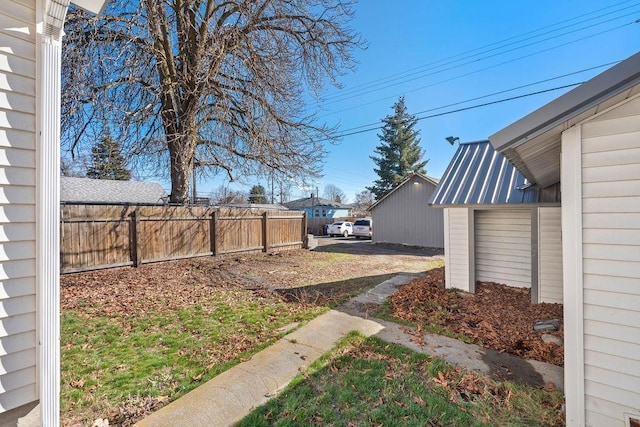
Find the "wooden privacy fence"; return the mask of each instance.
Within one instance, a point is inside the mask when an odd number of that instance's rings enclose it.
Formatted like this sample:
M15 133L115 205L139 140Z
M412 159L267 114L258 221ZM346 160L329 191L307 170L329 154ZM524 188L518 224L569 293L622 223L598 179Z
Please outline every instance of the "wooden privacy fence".
M306 235L306 217L302 211L265 211L253 209L243 209L173 206L61 205L61 272L66 273L125 266L137 266L146 263L173 260L193 257L241 252L269 251L273 249L292 249L304 247Z

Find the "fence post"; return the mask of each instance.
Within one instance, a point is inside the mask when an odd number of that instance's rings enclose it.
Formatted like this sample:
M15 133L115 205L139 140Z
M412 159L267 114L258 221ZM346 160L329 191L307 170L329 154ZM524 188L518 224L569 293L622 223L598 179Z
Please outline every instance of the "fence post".
M133 249L132 252L133 259L132 259L134 267L138 267L141 265L142 259L140 241L140 217L139 208L136 207L132 215L132 226L133 232L129 234L131 234L131 240L130 244Z
M301 236L303 244L303 248L308 249L308 233L307 226L308 228L307 219L307 215L306 211L304 211L302 217L302 225L301 223L302 234Z
M263 225L263 236L264 252L267 253L269 252L268 231L268 215L266 211L265 211L262 216L263 216L263 221L262 219Z
M217 208L211 216L210 233L210 237L211 251L213 254L213 256L218 256L217 232L218 212Z

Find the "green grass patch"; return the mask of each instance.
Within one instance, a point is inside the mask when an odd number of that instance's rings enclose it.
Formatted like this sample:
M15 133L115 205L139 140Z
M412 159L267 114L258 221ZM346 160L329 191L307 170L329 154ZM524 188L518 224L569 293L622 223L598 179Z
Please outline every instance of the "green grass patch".
M351 334L332 352L313 364L306 373L297 377L281 395L254 411L237 425L246 427L268 426L330 425L335 426L370 425L437 426L488 426L505 425L547 426L562 425L564 421L560 413L563 397L559 392L548 392L507 382L496 382L477 374L452 367L442 360L414 352L404 347L386 343L375 338L365 338Z
M109 315L78 310L64 311L61 320L62 352L61 363L62 379L61 400L63 417L67 415L76 422L91 424L97 416L114 417L109 412L138 397L159 397L166 400L173 400L269 345L283 335L277 329L294 322L305 322L324 312L327 308L310 306L302 307L282 302L235 299L213 298L201 304L174 311L166 310L125 317L117 313Z

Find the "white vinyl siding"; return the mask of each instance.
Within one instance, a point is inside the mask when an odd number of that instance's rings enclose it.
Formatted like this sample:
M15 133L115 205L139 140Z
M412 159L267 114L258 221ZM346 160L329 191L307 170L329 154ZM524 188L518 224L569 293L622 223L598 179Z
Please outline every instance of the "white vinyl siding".
M37 338L36 333L36 243L35 207L36 199L36 169L35 132L36 126L35 1L25 0L3 0L0 9L0 264L0 413L37 400L36 377Z
M436 186L415 175L391 193L372 209L373 229L373 242L381 242L403 244L415 246L439 248L444 248L444 232L443 209L429 207L427 203Z
M494 282L517 287L531 288L531 210L479 210L475 211L475 280Z
M544 303L563 303L562 283L562 257L561 224L561 207L539 207L538 212L538 260L539 264L538 269L539 302Z
M474 232L469 227L470 221L469 216L472 211L466 208L448 208L444 209L445 223L445 261L446 287L460 289L469 292L474 292L473 282L470 278L472 273L470 270L472 255L470 244L470 233Z
M582 124L582 191L583 255L585 412L587 425L625 426L625 413L640 415L640 252L640 98L636 98Z

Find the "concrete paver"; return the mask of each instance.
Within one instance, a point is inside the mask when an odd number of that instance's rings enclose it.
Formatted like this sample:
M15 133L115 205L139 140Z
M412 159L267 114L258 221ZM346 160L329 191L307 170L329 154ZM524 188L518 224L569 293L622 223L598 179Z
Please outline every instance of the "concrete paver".
M371 304L380 304L401 285L411 280L416 276L400 275L386 281L349 301L337 310L331 310L289 334L250 359L228 370L136 424L141 427L186 425L193 426L229 426L239 421L257 407L265 403L283 389L294 377L322 355L333 348L339 340L351 331L357 331L367 336L376 336L386 341L403 345L415 351L440 357L450 363L500 379L507 379L531 385L542 386L552 382L559 389L563 389L563 369L557 366L523 359L439 335L425 334L421 337L425 345L417 344L414 333L407 333L407 328L394 323L367 317L367 307Z

